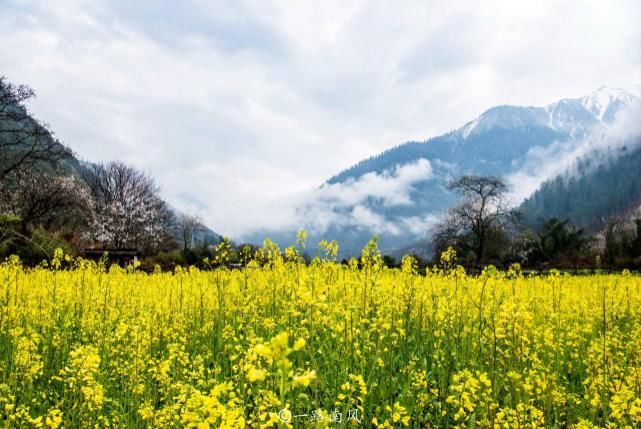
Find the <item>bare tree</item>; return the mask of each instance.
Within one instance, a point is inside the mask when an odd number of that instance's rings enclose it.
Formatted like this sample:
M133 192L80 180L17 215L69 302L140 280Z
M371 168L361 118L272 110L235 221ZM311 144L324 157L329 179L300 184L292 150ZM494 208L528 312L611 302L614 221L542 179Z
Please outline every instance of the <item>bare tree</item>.
M151 176L133 167L120 162L111 162L106 164L93 164L86 167L83 172L83 177L90 189L95 202L96 211L92 231L93 239L102 245L115 248L135 248L151 253L170 240L173 215L160 196L160 190Z
M183 242L183 250L186 251L194 247L194 242L198 233L202 228L202 221L200 217L186 214L182 214L178 216L178 223L177 223L180 236Z
M624 216L619 212L613 214L600 217L600 224L602 232L603 242L603 253L605 261L610 265L614 263L617 258L622 256L625 248L627 231Z
M24 103L35 96L34 90L24 85L15 85L9 82L4 76L0 76L0 182L4 182L7 178L20 171L27 171L37 164L43 164L54 166L61 161L72 156L71 151L53 138L52 134L47 125L39 122L32 118L25 106Z
M468 248L474 252L476 263L480 264L485 258L491 239L499 235L504 222L510 213L506 206L504 197L508 187L500 178L471 175L462 177L451 182L448 187L462 196L462 202L450 209L437 234L437 239L443 242L449 242Z

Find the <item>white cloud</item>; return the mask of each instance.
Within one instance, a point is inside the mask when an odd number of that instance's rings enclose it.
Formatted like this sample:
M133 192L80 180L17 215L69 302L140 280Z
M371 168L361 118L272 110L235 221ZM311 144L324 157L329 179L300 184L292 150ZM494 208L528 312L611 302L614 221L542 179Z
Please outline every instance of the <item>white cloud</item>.
M413 216L401 219L401 224L403 229L414 235L418 237L422 237L430 233L438 224L442 219L441 215L429 214L424 217Z
M369 172L356 179L350 179L343 183L323 184L315 194L313 199L337 207L358 205L369 199L381 200L383 206L399 206L412 204L409 193L412 184L420 180L429 179L432 175L432 169L430 163L427 159L420 159L415 162L396 167L391 171L386 170L381 173Z
M630 108L621 110L614 122L610 127L597 130L586 138L582 140L571 142L556 142L546 148L536 146L529 150L523 167L509 176L507 180L512 189L510 197L513 203L518 204L531 195L544 181L552 179L560 175L571 175L575 174L579 160L589 157L593 159L607 159L610 154L614 154L624 146L638 145L641 134L641 103L637 103Z
M279 200L292 200L344 168L383 149L411 139L424 139L460 126L494 104L543 105L562 97L580 96L604 84L621 85L639 81L641 44L637 21L641 8L639 1L578 0L515 2L492 0L486 2L414 1L401 3L364 1L286 2L215 1L189 0L184 2L59 0L54 2L6 0L0 3L0 71L15 82L31 84L40 96L31 106L38 117L50 123L60 138L84 158L99 160L119 158L147 169L158 178L168 200L180 209L198 210L212 228L235 237L253 227L288 223L291 204L282 210ZM404 201L387 195L390 205Z
M416 182L432 179L432 169L428 160L420 159L414 162L396 167L379 173L367 173L356 179L351 179L343 183L327 184L315 189L294 194L268 203L270 218L264 218L263 212L247 212L250 218L244 219L248 232L267 227L273 230L294 230L300 228L305 228L314 233L322 234L332 227L341 228L351 226L376 232L397 235L404 231L413 231L425 220L414 218L394 222L371 209L370 203L378 203L383 207L403 206L411 204L410 193Z
M611 128L609 135L611 140L620 144L626 144L627 141L641 136L641 102L637 102L631 109L627 110L627 109L620 112Z
M349 218L345 224L352 225L371 231L374 231L379 234L382 233L388 233L394 235L401 233L399 227L395 224L386 220L383 216L376 213L370 209L364 206L358 205L353 208L350 213Z

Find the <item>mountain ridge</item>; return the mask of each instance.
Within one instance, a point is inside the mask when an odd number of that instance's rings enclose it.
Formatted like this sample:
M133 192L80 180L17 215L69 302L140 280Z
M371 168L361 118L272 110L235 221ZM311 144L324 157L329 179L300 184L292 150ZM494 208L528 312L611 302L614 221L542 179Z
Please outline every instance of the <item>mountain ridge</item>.
M457 199L447 188L447 182L454 177L466 174L492 175L515 179L518 172L540 170L537 157L542 153L550 159L560 159L588 142L605 138L620 114L638 103L640 98L637 94L624 89L603 86L582 97L560 99L545 106L522 106L500 105L489 108L476 118L447 133L421 141L409 141L362 160L332 176L319 186L314 196L304 203L298 212L306 214L298 221L311 231L310 239L335 238L346 248L343 256L354 255L372 235L380 235L383 251L402 248L419 240L426 240L434 220L443 214ZM407 182L404 191L411 203L391 205L378 195L383 191L373 186L382 181L374 178L393 180L395 173L422 160L429 162L430 175ZM351 205L345 202L339 191L362 191L372 182L370 193ZM323 225L309 221L316 218L331 219ZM528 177L541 184L547 177ZM386 182L384 187L396 189Z
M598 123L611 123L618 112L622 109L641 100L641 85L631 86L632 90L609 87L604 85L591 93L582 97L574 98L565 98L541 107L533 106L499 105L488 108L476 118L459 128L423 141L409 141L385 150L378 154L362 160L332 176L326 183L335 183L343 177L347 176L347 172L370 161L374 160L390 152L395 151L407 145L413 145L428 144L436 140L447 139L454 143L460 137L466 140L473 135L473 131L487 131L494 128L514 129L519 121L513 121L508 124L506 119L510 117L509 113L521 112L527 113L527 117L519 116L520 123L524 127L546 127L560 133L566 133L574 139L585 137L585 133L579 136L576 129L570 130L562 119L573 113L592 125ZM595 112L589 110L588 105L597 109L598 101L614 92L619 92L620 98L611 97L608 104ZM592 116L583 116L587 113ZM574 111L568 111L571 107ZM525 121L528 117L531 121ZM606 117L605 112L609 112Z

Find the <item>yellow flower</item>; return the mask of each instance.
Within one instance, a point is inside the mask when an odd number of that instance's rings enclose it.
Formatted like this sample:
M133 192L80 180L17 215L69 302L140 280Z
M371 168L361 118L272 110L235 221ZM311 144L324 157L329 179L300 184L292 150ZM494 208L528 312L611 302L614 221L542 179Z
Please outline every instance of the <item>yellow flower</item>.
M304 348L306 343L306 342L303 338L299 338L294 344L293 349L294 351L298 351Z
M247 375L247 379L251 382L261 381L265 379L267 374L265 370L253 367L248 371Z
M45 419L45 423L49 429L55 429L59 427L62 423L62 413L59 409L53 408L54 409L50 409Z
M273 357L273 353L271 349L268 345L262 344L258 344L253 347L254 354L255 352L257 355L267 359L271 359Z
M310 383L316 379L316 372L315 370L311 370L297 376L294 376L293 380L294 386L299 386L306 387L310 385Z

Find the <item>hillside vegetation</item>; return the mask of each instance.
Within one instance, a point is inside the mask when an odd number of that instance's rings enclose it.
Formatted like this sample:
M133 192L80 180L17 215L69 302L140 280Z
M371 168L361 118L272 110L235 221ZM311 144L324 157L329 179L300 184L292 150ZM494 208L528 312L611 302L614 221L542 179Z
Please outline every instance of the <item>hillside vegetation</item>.
M593 229L600 227L599 223L602 218L624 212L638 205L641 201L641 140L614 153L601 157L587 158L579 163L576 173L558 177L545 183L528 199L523 203L522 208L529 220L534 223L548 217L559 217L568 218L576 224Z
M161 252L184 251L173 259L179 262L191 262L194 251L207 253L208 246L220 242L220 237L201 223L198 218L175 212L164 200L154 178L132 166L118 161L93 164L79 161L71 150L57 140L49 127L32 116L25 105L35 94L28 86L11 84L6 78L0 76L0 257L18 253L25 262L33 264L50 259L56 247L62 247L71 252L80 253L86 247L109 250L132 249L145 256L152 256Z

